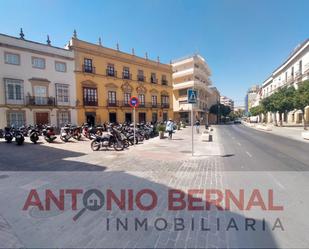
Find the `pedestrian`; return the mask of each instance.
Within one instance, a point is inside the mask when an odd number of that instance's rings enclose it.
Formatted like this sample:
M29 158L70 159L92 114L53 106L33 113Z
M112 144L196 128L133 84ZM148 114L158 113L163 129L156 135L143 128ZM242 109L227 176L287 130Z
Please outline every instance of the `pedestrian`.
M198 120L196 120L195 125L196 129L196 133L199 134L200 121Z
M172 119L169 119L166 124L166 130L168 133L169 139L172 139L172 136L174 128L174 121L173 123Z

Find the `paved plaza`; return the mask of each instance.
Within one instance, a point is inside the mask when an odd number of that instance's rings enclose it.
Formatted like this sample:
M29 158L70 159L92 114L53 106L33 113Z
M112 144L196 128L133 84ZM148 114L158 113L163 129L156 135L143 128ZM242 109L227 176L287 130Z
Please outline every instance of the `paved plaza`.
M300 214L309 202L305 198L302 205L296 206L289 204L285 213L280 215L287 231L271 231L277 213L269 213L229 211L220 212L215 205L210 205L210 210L193 212L184 210L171 212L165 208L169 205L166 197L169 189L180 189L184 191L191 189L262 188L273 188L286 198L283 202L295 203L301 193L295 194L299 188L308 189L308 162L305 157L305 151L309 152L307 144L288 139L283 146L279 147L282 137L260 133L261 140L254 139L252 134L260 132L240 125L213 126L213 142L204 142L202 133L205 129L201 127L200 134L195 134L194 146L195 150L194 156L191 155L191 126L175 132L173 140L154 138L120 152L110 151L90 151L90 141L84 140L79 142L73 141L65 144L59 141L53 144L42 143L37 145L27 143L23 146L0 142L1 157L0 162L0 198L1 202L0 213L0 247L11 248L27 247L36 248L190 248L273 248L280 246L286 247L292 244L300 248L306 248L308 239L303 231L308 231L308 226L304 224L300 226L302 218ZM67 204L62 212L54 206L48 211L42 211L33 206L26 211L22 210L29 191L34 188L42 195L45 189L76 189L111 189L117 194L123 189L132 189L135 193L141 189L152 189L158 195L158 206L152 211L135 209L131 211L115 209L110 211L102 210L94 212L87 210L77 219L73 220L80 210L71 210ZM245 217L256 217L257 231L245 231L242 225ZM136 232L133 223L135 218L147 218L148 229ZM114 219L128 220L128 231L118 230ZM226 231L225 227L232 217L238 223L240 230ZM184 219L185 229L175 232L175 217ZM155 224L158 219L167 220L167 230L159 231ZM207 230L199 229L201 219ZM78 200L78 208L82 207L82 200ZM259 231L258 227L266 227L266 231ZM297 170L303 173L293 175ZM265 224L263 217L268 219Z

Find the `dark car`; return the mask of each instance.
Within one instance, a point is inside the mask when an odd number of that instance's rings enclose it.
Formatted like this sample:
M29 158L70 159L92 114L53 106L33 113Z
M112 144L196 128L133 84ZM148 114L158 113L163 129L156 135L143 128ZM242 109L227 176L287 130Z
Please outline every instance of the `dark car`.
M234 122L234 124L241 124L241 120L239 119L235 119Z

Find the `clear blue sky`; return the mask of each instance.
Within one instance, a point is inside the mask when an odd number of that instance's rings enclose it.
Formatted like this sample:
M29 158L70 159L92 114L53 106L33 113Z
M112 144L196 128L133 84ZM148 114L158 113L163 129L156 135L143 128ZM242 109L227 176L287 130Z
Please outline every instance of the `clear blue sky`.
M179 0L112 0L108 1L98 0L89 1L74 0L0 0L0 33L18 35L20 27L23 27L27 39L44 42L48 33L53 44L59 46L65 45L76 28L79 38L92 42L97 42L99 36L103 37L103 45L115 48L115 44L119 42L121 50L129 52L133 46L138 55L144 56L145 50L153 60L159 55L162 61L166 62L196 52L205 57L212 71L212 79L215 86L220 90L221 94L233 98L237 104L243 104L245 93L249 86L256 83L261 83L289 54L297 45L309 37L309 23L308 18L309 0L194 0L183 1Z

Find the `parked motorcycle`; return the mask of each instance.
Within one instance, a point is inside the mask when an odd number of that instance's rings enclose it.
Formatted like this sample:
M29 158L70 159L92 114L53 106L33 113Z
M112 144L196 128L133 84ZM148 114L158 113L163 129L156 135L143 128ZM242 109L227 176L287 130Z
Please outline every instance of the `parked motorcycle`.
M21 129L15 129L14 133L15 141L17 145L21 145L23 144L25 139L23 134L23 130Z
M7 143L11 143L12 139L13 141L14 135L12 129L13 128L7 127L5 127L4 130L4 136L5 140Z
M119 131L118 131L112 127L110 127L110 134L106 134L102 136L96 136L96 137L91 143L91 147L93 151L97 151L101 148L105 148L105 150L112 147L117 151L120 151L124 149L125 147L125 145L123 141Z
M29 127L29 134L28 132L30 140L35 144L36 144L39 139L39 132L37 128L38 127Z
M70 129L71 129L70 125L65 125L65 126L61 128L60 133L60 139L64 142L68 142L69 140L69 139L73 137L71 132Z
M49 143L51 143L57 138L55 134L54 128L50 126L45 126L42 131L42 133L44 137L45 140Z
M81 138L81 127L79 126L71 126L70 128L70 132L72 136L74 139L79 141Z

